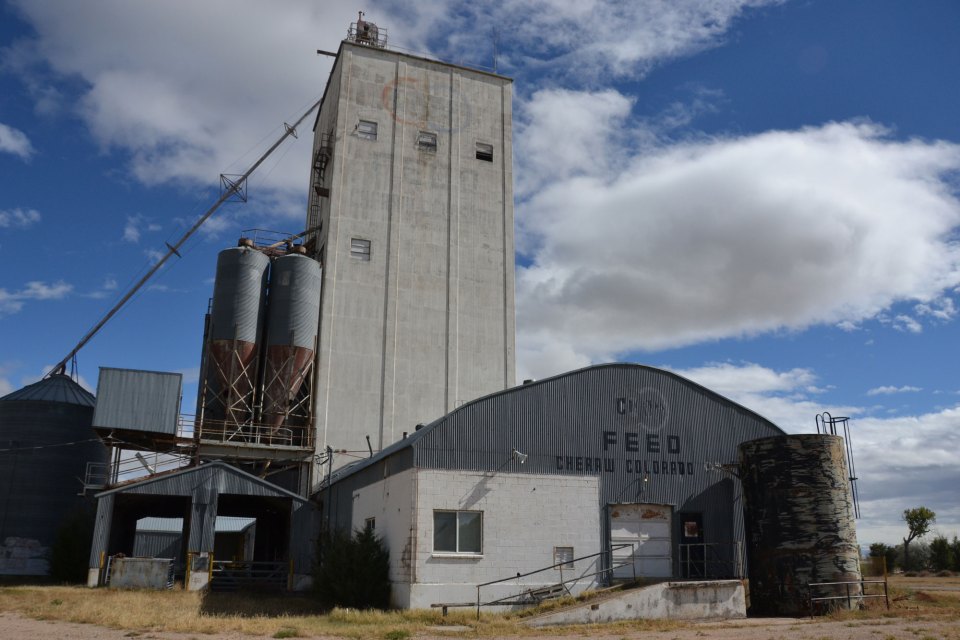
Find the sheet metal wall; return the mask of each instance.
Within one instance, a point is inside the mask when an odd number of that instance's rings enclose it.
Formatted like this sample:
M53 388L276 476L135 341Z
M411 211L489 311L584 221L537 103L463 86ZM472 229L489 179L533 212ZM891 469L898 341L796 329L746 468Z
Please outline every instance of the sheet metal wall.
M333 524L349 522L352 490L410 466L439 469L490 470L599 476L601 521L605 523L607 504L644 502L674 505L676 512L702 512L705 542L727 543L744 540L740 482L733 475L707 467L738 461L737 445L753 439L784 434L780 428L755 413L703 387L674 374L642 365L618 364L591 367L502 392L465 405L371 459L335 474L333 491L325 492L324 516L330 515ZM510 458L514 448L528 456L524 464ZM570 518L587 505L571 505ZM413 455L399 455L405 450Z
M180 405L182 374L166 373L100 367L96 406L93 419L93 426L98 428L121 429L175 435Z
M100 553L107 550L110 544L111 530L115 520L114 513L115 496L125 494L163 497L178 496L189 497L192 502L188 549L200 551L212 551L214 547L215 526L219 496L227 494L257 497L269 497L289 499L291 503L289 551L297 572L310 573L312 569L316 528L314 504L298 496L221 462L215 462L98 494L98 509L89 567L98 567Z

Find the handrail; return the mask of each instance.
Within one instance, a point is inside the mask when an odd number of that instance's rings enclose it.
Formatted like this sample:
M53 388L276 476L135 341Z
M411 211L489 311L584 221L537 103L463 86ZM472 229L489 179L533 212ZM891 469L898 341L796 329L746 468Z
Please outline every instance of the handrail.
M476 607L478 620L481 606L494 606L505 602L514 596L505 597L483 603L481 599L481 588L523 578L554 569L560 568L562 578L562 568L578 561L584 560L609 554L611 558L610 567L591 573L582 573L573 579L563 580L555 584L562 585L566 590L566 584L577 582L585 578L612 572L616 569L631 564L633 568L633 576L636 581L636 565L631 553L631 561L615 565L612 561L612 552L628 547L632 549L636 546L632 542L623 544L612 545L609 549L558 563L525 573L518 573L514 576L482 583L477 585L477 600ZM535 589L530 589L517 595L518 596L535 591Z
M811 618L814 614L814 602L824 602L838 600L847 600L847 605L849 609L852 605L852 600L856 598L860 599L873 598L884 598L888 611L890 607L888 588L886 577L882 580L866 580L810 583L807 585L810 592L809 600ZM814 597L811 587L834 586L841 586L845 586L847 594L838 596L822 596ZM865 584L883 584L883 594L866 594ZM860 594L850 594L850 585L858 585L860 588Z

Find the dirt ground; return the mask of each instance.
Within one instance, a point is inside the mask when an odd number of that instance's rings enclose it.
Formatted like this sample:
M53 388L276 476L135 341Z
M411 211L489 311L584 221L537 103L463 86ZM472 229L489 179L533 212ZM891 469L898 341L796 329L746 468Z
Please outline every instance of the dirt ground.
M892 640L901 638L923 640L960 640L960 622L931 616L920 616L916 618L874 619L846 621L781 618L734 620L722 622L691 623L688 627L655 632L647 631L633 633L621 627L616 629L616 633L608 635L602 627L585 628L581 633L552 635L548 629L542 630L535 636L520 636L543 638L549 640L577 637L588 637L600 640L647 640L651 637L666 640L699 640L703 638L722 640L776 640L780 639L815 640ZM267 638L272 636L255 636L233 633L203 634L116 630L93 625L30 619L15 613L0 613L0 639L125 640L129 638L148 640L221 640ZM445 632L435 628L428 634L416 634L412 640L440 640L453 637L470 637L472 633L459 631ZM317 639L323 636L305 636Z

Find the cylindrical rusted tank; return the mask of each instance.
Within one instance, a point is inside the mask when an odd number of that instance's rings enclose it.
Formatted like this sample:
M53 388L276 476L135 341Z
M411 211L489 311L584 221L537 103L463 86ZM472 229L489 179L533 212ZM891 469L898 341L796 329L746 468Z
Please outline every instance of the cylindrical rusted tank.
M305 402L304 394L311 390L301 388L312 370L318 326L321 283L321 267L315 260L294 252L275 259L272 266L268 306L268 320L263 384L264 388L263 421L271 427L277 443L285 443L278 430L285 422L289 426L302 426L310 411L309 402ZM293 445L303 444L294 436Z
M739 445L740 468L743 491L749 570L751 611L758 614L793 615L810 613L811 597L843 596L844 598L814 603L814 612L840 607L859 606L860 585L808 586L812 583L860 581L861 576L849 478L842 437L813 434L781 436L750 441Z
M234 424L246 424L252 420L253 392L257 376L258 345L265 315L266 287L270 258L255 249L242 246L221 251L218 257L211 313L207 380L208 394L212 394L216 401L207 400L205 419L222 419Z

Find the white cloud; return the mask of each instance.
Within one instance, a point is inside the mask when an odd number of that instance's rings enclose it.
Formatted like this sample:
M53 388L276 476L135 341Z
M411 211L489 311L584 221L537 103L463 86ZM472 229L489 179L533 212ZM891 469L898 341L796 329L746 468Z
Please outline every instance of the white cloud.
M539 370L520 362L520 368L536 378L558 370L547 355L555 350L596 362L598 355L685 345L710 340L845 322L847 327L874 317L901 300L930 304L960 281L960 247L950 235L960 221L960 204L950 188L950 173L960 169L960 145L915 140L897 141L876 124L860 122L682 143L651 150L610 173L602 157L622 158L624 150L600 146L592 150L599 171L557 179L518 205L518 246L527 253L528 265L517 270L518 342L526 346L525 358L538 351ZM894 326L911 332L923 329L917 320L902 314L891 321ZM534 121L520 135L539 136Z
M11 210L0 210L0 228L27 228L40 221L41 217L39 212L32 209L26 209L16 208Z
M850 406L835 406L812 401L806 395L809 384L817 378L815 372L804 369L778 371L752 363L738 365L719 363L675 372L722 394L771 420L790 433L815 433L814 416L824 411L852 417L849 424L861 506L862 518L856 525L860 544L881 541L894 544L905 531L899 520L904 509L924 504L937 512L939 526L949 535L960 535L960 505L956 500L956 487L960 485L960 468L956 464L956 452L960 446L960 406L914 416L876 417L869 415L869 408Z
M73 286L62 281L50 284L40 281L31 281L26 284L22 290L12 292L0 287L0 317L11 315L20 311L27 300L58 300L63 298L73 291Z
M428 4L411 23L418 25L418 32L447 59L463 59L481 64L492 65L494 29L502 42L508 42L509 57L500 60L500 69L512 72L525 68L551 72L588 85L600 74L625 77L643 75L659 62L692 54L721 43L731 24L749 8L780 3L776 0L652 0L642 2L619 2L615 0L478 0L452 8L441 3Z
M28 137L21 131L7 125L0 123L0 152L6 152L17 156L24 160L28 160L33 155L34 151L33 147Z
M946 322L951 320L956 316L957 312L953 299L947 297L929 303L919 304L914 307L914 311L921 317L930 317L936 320Z
M122 239L127 242L136 243L140 241L143 231L152 232L160 231L161 226L157 224L149 222L143 215L137 214L132 216L128 216L123 230Z
M906 385L901 387L891 386L882 386L871 389L867 391L867 396L884 395L917 392L922 391L922 388L913 386Z
M46 63L55 74L80 77L88 87L77 101L80 115L103 148L127 154L129 171L147 185L168 183L215 184L220 173L241 172L283 132L283 119L292 120L322 94L331 60L315 54L317 48L334 49L356 14L352 6L314 3L306 0L285 3L281 12L271 5L256 3L202 2L130 3L117 0L103 0L82 5L15 2L38 36L10 49L20 60L11 69L20 70L26 81L39 63ZM279 161L268 182L251 191L251 204L264 211L276 191L295 193L302 202L308 181L311 120L307 120L300 128L300 140L286 143L294 148ZM295 215L303 217L301 203Z

